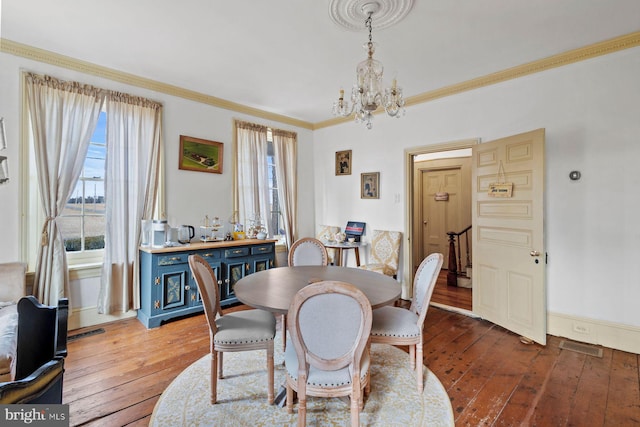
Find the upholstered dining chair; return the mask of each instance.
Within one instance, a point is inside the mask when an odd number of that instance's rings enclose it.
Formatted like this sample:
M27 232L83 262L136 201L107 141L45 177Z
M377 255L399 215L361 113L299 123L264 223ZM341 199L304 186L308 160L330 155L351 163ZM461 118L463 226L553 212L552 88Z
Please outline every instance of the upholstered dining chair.
M373 310L373 321L371 333L371 342L376 343L396 345L408 345L410 350L410 367L416 370L418 391L423 392L423 325L436 282L443 263L443 255L439 253L433 253L424 259L417 270L414 280L413 298L409 309L398 307L386 306Z
M326 239L329 235L333 239L336 234L340 232L341 227L337 226L324 225L320 225L317 232L316 237L317 239L322 240ZM335 260L336 253L336 249L332 248L327 248L328 260L328 264L334 264Z
M396 278L398 268L400 247L402 236L401 232L394 231L374 230L371 245L369 257L369 263L361 266L361 268L381 273Z
M320 240L313 238L307 237L305 238L300 238L294 242L289 250L288 257L288 266L300 266L311 265L328 266L329 260L327 249ZM286 343L287 319L286 315L282 315L281 321L282 327L282 341L283 351L286 347Z
M351 408L351 426L359 426L359 416L364 400L363 394L369 387L369 349L368 342L371 325L371 306L364 293L351 284L334 281L320 281L304 287L295 295L288 312L288 320L290 331L290 343L285 352L287 407L289 413L293 413L293 394L295 390L298 395L298 426L306 426L306 408L307 396L328 397L350 396Z
M211 404L217 403L217 380L223 378L223 352L230 352L261 350L266 350L268 386L267 394L270 405L274 402L274 342L276 322L272 313L262 310L253 309L222 314L216 277L211 267L205 259L198 255L190 255L188 259L190 268L201 295L210 332L211 374Z
M288 262L289 266L316 265L328 266L328 257L327 250L320 240L310 237L305 237L297 240L292 244L288 254Z

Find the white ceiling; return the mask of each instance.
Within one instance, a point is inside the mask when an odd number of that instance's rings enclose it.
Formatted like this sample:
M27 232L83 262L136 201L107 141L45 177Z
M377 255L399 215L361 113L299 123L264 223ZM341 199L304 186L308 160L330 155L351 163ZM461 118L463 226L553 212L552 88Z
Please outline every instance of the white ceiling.
M329 17L329 0L236 0L230 1L208 0L2 0L0 34L3 38L256 108L312 123L331 119L331 106L342 86L349 92L354 81L355 65L367 56L362 47L368 36L365 30L349 31L335 24ZM563 52L640 30L640 0L414 0L413 8L404 19L392 27L376 30L374 21L373 39L378 45L375 57L384 64L387 85L395 75L407 98L416 95Z

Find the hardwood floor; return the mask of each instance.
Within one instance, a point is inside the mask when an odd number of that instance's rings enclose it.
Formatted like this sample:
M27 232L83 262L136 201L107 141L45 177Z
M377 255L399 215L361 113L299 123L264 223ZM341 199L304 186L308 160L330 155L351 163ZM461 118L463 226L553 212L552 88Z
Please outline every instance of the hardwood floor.
M472 309L472 289L452 286L447 286L447 282L446 278L447 274L447 270L442 269L440 273L433 293L431 301L437 303L453 307L465 309L471 311Z
M604 348L604 356L599 358L558 348L561 338L549 336L547 346L521 344L518 336L488 322L431 307L425 320L424 364L437 375L450 395L457 426L514 426L625 426L640 425L639 355ZM134 318L100 326L105 332L70 341L64 381L64 402L70 405L71 426L147 426L156 401L162 392L181 371L208 352L209 336L204 315L197 315L165 324L158 328L148 330ZM96 328L87 328L69 332L70 336ZM241 305L231 310L243 309Z

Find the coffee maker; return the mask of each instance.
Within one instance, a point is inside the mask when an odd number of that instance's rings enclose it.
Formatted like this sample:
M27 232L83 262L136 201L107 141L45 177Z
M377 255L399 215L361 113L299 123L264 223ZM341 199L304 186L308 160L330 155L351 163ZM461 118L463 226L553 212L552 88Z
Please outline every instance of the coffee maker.
M152 248L161 248L166 246L166 243L169 239L169 226L166 220L153 220L152 227Z

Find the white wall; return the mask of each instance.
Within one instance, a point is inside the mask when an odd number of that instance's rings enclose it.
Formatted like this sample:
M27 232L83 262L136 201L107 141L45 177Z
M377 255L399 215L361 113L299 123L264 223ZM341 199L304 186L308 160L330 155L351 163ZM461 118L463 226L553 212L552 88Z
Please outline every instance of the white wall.
M204 215L217 216L226 221L232 213L232 151L233 119L237 118L297 132L298 136L298 158L301 165L298 170L299 200L299 230L302 235L313 234L315 220L312 192L307 190L313 188L312 131L249 116L159 93L6 54L0 52L0 117L4 117L8 142L7 156L9 163L10 181L0 186L0 263L21 260L21 177L20 116L21 112L20 77L21 70L47 74L66 80L75 80L100 87L124 92L157 100L164 105L164 138L166 159L167 217L171 225L191 224L197 227ZM223 174L212 174L178 170L179 138L180 134L218 141L224 143L224 155ZM78 310L96 305L98 278L82 278L71 282L71 302L74 309Z
M344 225L348 219L366 221L368 231L378 228L404 231L404 221L407 202L404 191L404 149L475 137L487 141L539 128L546 128L546 160L545 219L547 251L549 255L547 274L548 312L636 327L640 326L640 285L640 227L638 223L640 208L640 64L640 47L612 54L408 108L406 116L398 120L377 115L372 131L352 122L314 131L314 146L316 161L316 218L319 223ZM379 200L360 200L359 195L359 173L380 171L381 187ZM353 149L352 176L333 176L333 158L335 151ZM569 180L568 173L573 170L582 171L582 180L575 182Z

